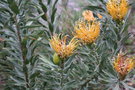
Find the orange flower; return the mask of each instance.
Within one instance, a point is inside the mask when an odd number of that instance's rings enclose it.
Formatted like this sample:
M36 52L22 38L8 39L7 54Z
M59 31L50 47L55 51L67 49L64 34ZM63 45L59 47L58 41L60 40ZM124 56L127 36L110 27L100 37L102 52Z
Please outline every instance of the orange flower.
M82 14L84 18L84 19L88 21L92 21L95 20L94 15L93 17L93 12L89 10L85 10L85 12L84 10Z
M84 21L86 20L80 20L78 21L77 21L74 28L75 30L75 37L76 37L82 41L83 42L89 44L95 41L99 35L100 33L100 24L98 21L88 22Z
M109 0L106 5L106 7L108 11L112 17L113 19L118 20L116 19L121 20L126 16L127 13L129 8L127 0Z
M121 79L123 80L128 73L134 68L135 64L135 62L133 58L129 58L126 56L125 56L121 53L119 54L118 55L115 61L114 62L114 68L119 74Z
M99 14L97 14L98 18L101 19L102 19L103 16Z
M55 34L50 41L51 46L58 55L59 57L63 59L68 57L74 53L74 51L78 45L78 40L77 40L74 38L72 38L70 42L67 44L67 36L65 36L61 39L60 40L60 35L57 35Z

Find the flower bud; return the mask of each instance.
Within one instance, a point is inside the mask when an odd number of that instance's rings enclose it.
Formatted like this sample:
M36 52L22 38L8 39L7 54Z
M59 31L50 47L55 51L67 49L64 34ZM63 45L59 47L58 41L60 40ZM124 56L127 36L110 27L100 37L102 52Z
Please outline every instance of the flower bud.
M58 53L54 53L53 58L54 65L55 64L59 64L60 63L60 59L58 55L56 54Z

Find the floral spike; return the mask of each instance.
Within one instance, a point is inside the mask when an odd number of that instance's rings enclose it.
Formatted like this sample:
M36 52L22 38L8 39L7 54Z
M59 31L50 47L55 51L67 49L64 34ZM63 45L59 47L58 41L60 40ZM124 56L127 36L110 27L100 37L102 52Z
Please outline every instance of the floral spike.
M85 10L85 12L84 10L82 14L84 18L84 19L88 21L92 21L95 20L94 15L93 17L93 12L89 10Z
M81 41L87 44L93 43L97 38L99 36L100 32L100 23L98 21L86 22L86 21L82 19L82 20L77 21L74 27L75 31L75 34L74 34L76 38L80 39Z
M106 7L109 13L112 17L113 19L118 20L122 20L126 15L128 11L129 7L127 0L109 0L106 5Z
M135 60L132 58L130 58L121 53L119 54L118 55L115 61L114 62L114 68L119 74L121 80L123 80L128 73L135 67Z
M74 38L72 38L70 42L67 44L67 36L65 36L61 39L60 40L60 35L55 34L50 41L50 44L51 46L58 55L59 57L63 59L68 57L74 53L74 51L78 45L78 40L77 40Z

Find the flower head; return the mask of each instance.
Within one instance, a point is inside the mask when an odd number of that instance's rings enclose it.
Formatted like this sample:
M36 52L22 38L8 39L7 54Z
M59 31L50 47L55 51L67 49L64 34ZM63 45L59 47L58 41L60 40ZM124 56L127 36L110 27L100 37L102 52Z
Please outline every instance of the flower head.
M72 38L70 42L67 44L67 36L64 36L61 40L60 35L55 34L50 41L51 46L58 55L59 57L63 59L68 57L74 53L74 51L78 45L78 40L77 40L74 38Z
M124 79L127 74L134 68L135 64L135 62L133 58L128 58L130 57L125 56L121 53L119 54L118 55L115 61L114 62L114 69L119 73L120 77L120 78Z
M93 17L93 12L89 10L85 10L85 12L84 10L82 14L84 18L84 19L88 21L92 21L95 20L94 15Z
M113 19L118 20L122 20L126 15L128 11L128 7L129 8L127 0L109 0L106 5L106 7L108 11L112 17Z
M100 33L100 23L98 21L86 22L86 21L82 19L82 20L77 21L74 28L75 30L75 37L76 37L82 41L83 42L89 44L95 41L99 35Z

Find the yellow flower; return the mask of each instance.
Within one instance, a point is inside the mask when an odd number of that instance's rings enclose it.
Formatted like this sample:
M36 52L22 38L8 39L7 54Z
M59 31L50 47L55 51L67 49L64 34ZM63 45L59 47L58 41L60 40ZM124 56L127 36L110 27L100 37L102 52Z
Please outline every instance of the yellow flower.
M74 38L72 38L70 42L67 44L67 36L65 36L61 39L60 40L60 35L55 34L52 38L51 37L50 44L51 46L61 59L67 58L68 57L74 53L74 51L76 48L78 44L78 40L77 40Z
M95 20L94 15L93 17L93 12L89 10L85 10L85 12L84 10L82 14L84 18L84 19L88 21L92 21Z
M90 22L86 22L86 21L82 19L82 20L77 21L74 28L75 30L75 34L74 34L76 38L80 39L81 41L88 44L92 43L96 40L100 33L100 23L97 21Z
M114 62L114 68L119 74L121 79L123 80L128 73L134 68L135 64L135 62L133 58L128 58L130 57L125 56L121 53L119 54L118 55L115 61Z
M128 11L129 7L127 0L109 0L106 5L106 7L108 11L112 17L113 19L118 20L122 20L126 15Z

